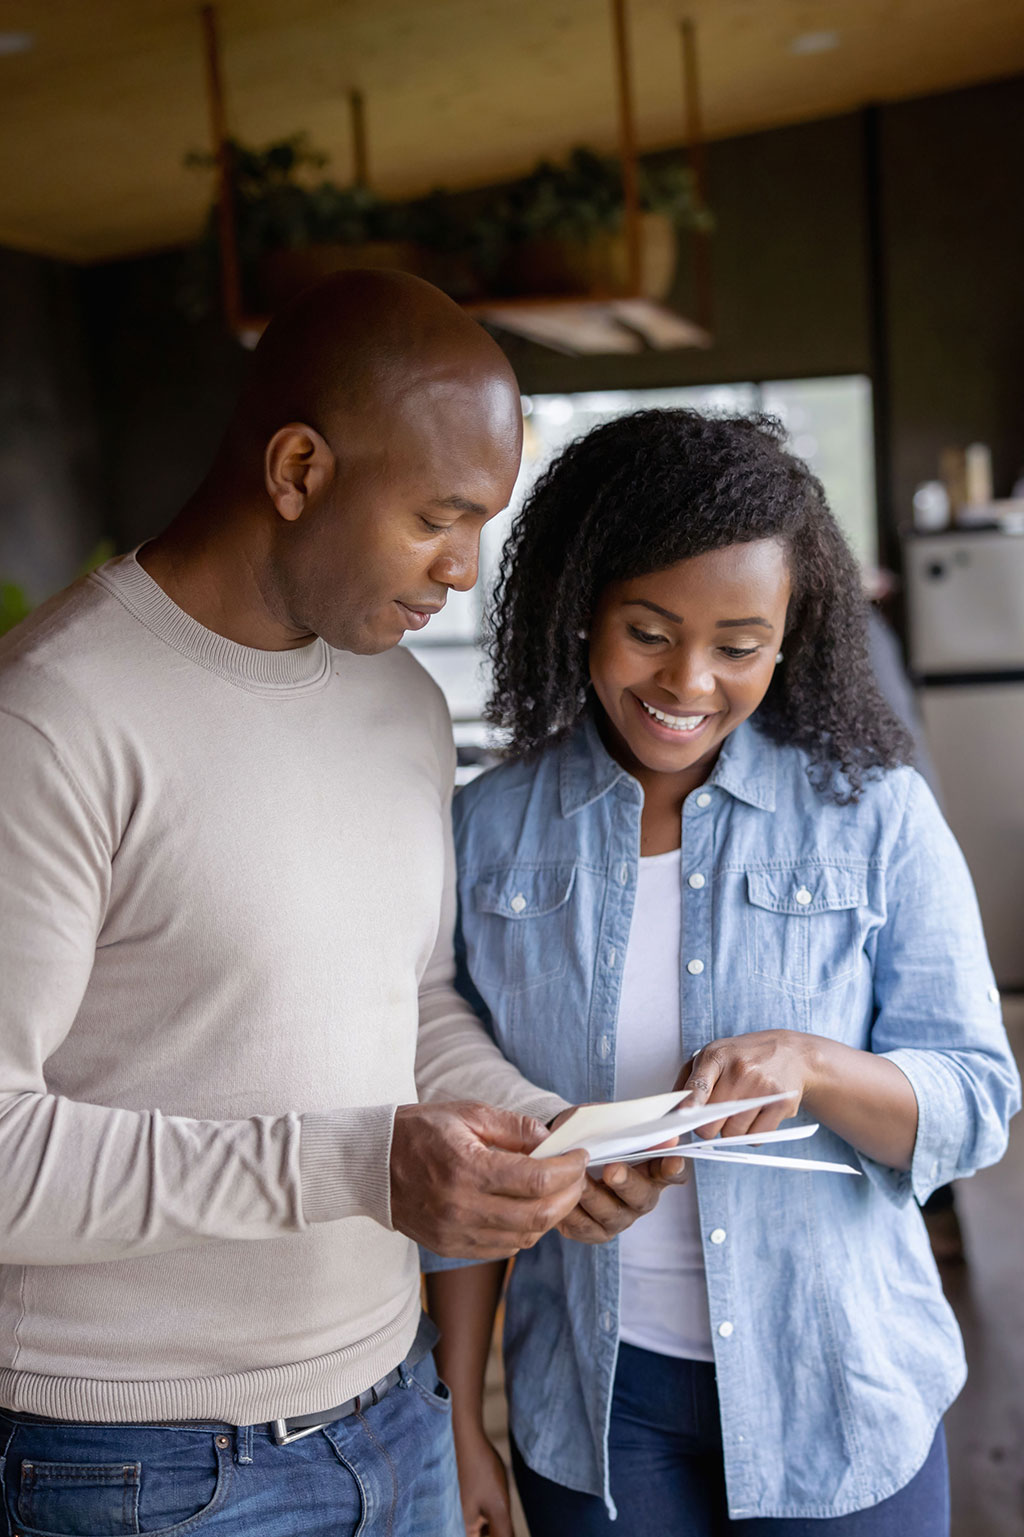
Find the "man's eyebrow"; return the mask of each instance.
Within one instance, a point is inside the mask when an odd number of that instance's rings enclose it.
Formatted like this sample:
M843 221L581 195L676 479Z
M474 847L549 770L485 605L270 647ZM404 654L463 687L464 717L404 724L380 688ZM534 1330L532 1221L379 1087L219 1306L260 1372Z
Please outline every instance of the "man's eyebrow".
M453 495L445 497L432 499L430 505L448 510L453 510L478 515L484 517L490 517L490 510L486 507L467 498L457 495Z
M743 628L751 626L758 626L770 630L775 627L765 618L758 616L745 618L716 621L716 628Z

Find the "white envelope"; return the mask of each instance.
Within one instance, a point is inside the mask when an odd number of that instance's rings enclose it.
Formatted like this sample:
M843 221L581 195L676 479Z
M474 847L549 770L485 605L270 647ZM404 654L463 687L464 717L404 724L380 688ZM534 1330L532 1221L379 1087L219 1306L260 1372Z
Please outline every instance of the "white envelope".
M720 1163L738 1163L810 1171L841 1172L860 1176L863 1171L847 1164L800 1158L781 1158L760 1151L761 1145L808 1139L820 1129L816 1122L797 1126L783 1127L770 1131L686 1142L672 1149L650 1149L625 1155L619 1161L629 1164L674 1156Z
M720 1147L702 1147L698 1144L688 1144L679 1149L681 1155L696 1161L714 1162L720 1165L755 1165L807 1172L838 1172L860 1176L862 1171L846 1164L795 1157L789 1158L746 1151L731 1152Z
M639 1123L654 1120L679 1106L691 1093L687 1090L616 1102L579 1106L530 1156L547 1158L587 1145L585 1139L589 1137L606 1138L616 1132L628 1131Z
M690 1092L677 1093L609 1104L580 1107L529 1156L536 1158L545 1158L581 1148L589 1153L591 1162L611 1162L631 1152L652 1148L660 1142L725 1117L792 1097L784 1093L689 1107L680 1104Z

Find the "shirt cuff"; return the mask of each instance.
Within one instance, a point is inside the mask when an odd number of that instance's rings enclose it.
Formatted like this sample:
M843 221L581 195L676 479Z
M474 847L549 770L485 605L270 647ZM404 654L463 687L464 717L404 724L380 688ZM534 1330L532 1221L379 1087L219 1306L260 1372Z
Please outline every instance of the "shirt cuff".
M935 1190L955 1177L958 1155L962 1143L966 1108L957 1081L943 1066L936 1053L903 1047L882 1054L902 1071L912 1086L918 1106L918 1124L910 1171L898 1171L862 1158L866 1174L898 1204L906 1204L912 1197L922 1205Z
M301 1116L300 1163L301 1194L304 1219L311 1224L359 1216L369 1217L392 1230L390 1203L390 1157L395 1105L344 1108L329 1113L308 1113Z

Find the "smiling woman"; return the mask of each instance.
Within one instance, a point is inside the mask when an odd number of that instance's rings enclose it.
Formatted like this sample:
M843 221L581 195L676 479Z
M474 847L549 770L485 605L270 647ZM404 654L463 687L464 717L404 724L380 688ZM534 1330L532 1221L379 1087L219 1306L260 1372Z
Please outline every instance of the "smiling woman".
M598 601L590 636L589 677L617 758L645 785L652 774L648 796L670 775L674 794L694 787L706 777L726 736L758 708L771 682L791 594L786 551L780 540L766 539L708 552L647 575L607 585ZM665 848L677 847L679 824L670 798ZM663 852L654 825L645 826L644 854ZM753 617L729 617L753 608Z
M722 1112L698 1134L758 1137L796 1113L865 1178L838 1185L799 1165L750 1173L697 1161L692 1183L666 1182L657 1208L620 1234L617 1254L588 1247L586 1230L566 1224L517 1259L509 1287L505 1336L514 1468L533 1537L676 1531L684 1509L690 1537L796 1537L811 1524L836 1537L943 1537L949 1525L942 1415L962 1382L961 1342L938 1282L915 1197L999 1157L1019 1095L968 873L870 672L858 568L808 467L783 449L779 423L660 409L618 418L569 446L540 479L516 520L503 560L494 614L492 719L511 733L509 760L472 782L454 803L462 989L518 1069L577 1104L680 1090ZM433 1273L427 1288L442 1331L437 1364L453 1387L466 1530L508 1530L479 1418L479 1352L502 1277ZM582 1212L607 1226L627 1171L613 1164L587 1188Z
M730 717L732 728L759 706L758 726L775 739L800 745L838 796L856 792L868 769L905 762L910 741L881 698L864 649L865 611L857 563L825 503L822 486L803 461L782 449L784 430L775 419L759 416L723 418L686 410L648 410L611 420L568 447L537 482L505 548L495 600L492 654L495 686L487 718L511 731L517 752L530 753L566 735L585 715L591 694L605 670L604 646L613 633L623 639L611 662L635 672L639 700L667 713ZM636 609L606 626L606 614L621 608L625 596L659 609L660 629L635 624ZM715 608L706 583L714 576Z

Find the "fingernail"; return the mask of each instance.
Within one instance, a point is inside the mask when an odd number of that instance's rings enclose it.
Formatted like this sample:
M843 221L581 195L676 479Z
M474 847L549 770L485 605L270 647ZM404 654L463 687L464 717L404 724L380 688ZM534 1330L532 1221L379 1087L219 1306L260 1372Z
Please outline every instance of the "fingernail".
M619 1166L610 1173L606 1175L606 1183L616 1187L622 1185L625 1181L627 1176L627 1172L624 1167Z

